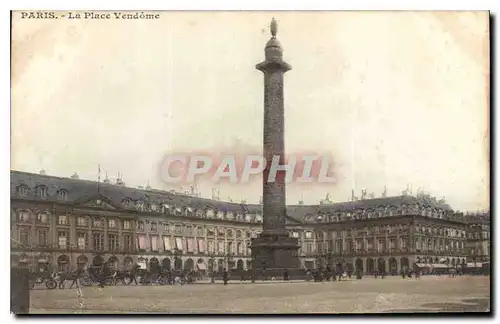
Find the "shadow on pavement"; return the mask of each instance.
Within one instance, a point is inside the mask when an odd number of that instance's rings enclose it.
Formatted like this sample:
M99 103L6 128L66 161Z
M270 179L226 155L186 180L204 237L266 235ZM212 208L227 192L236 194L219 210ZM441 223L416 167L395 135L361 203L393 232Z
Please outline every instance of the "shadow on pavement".
M477 299L466 299L462 301L464 303L430 303L421 305L422 308L406 309L396 309L392 310L384 311L384 313L434 313L451 312L455 313L472 312L490 312L490 299L484 298L479 298Z

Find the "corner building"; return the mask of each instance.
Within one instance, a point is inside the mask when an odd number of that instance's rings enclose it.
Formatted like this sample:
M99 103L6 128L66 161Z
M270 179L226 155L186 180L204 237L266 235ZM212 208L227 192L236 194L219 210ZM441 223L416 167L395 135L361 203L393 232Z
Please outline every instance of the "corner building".
M114 184L22 172L11 170L11 263L34 268L47 265L53 269L73 269L108 260L118 269L130 268L137 261L143 268L155 263L174 269L188 269L206 271L210 269L250 269L252 264L249 242L262 232L262 205L232 203L190 196L167 191L137 189ZM404 266L410 267L414 264L438 264L444 260L452 265L467 263L466 244L471 223L463 214L454 212L449 206L424 197L399 196L329 204L287 206L286 228L291 237L298 238L301 246L298 257L303 268L313 268L342 263L349 269L361 268L366 274L378 269L396 274Z

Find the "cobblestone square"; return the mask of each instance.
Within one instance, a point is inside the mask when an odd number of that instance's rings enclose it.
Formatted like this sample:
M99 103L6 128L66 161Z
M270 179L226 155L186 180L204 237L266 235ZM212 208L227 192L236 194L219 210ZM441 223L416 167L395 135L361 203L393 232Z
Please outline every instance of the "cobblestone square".
M85 308L82 310L78 301L76 289L52 290L32 290L31 295L31 313L144 313L149 312L172 313L203 313L210 314L233 313L351 313L436 312L485 312L490 310L490 277L465 276L456 278L428 276L420 279L403 279L399 277L388 277L384 279L367 278L340 282L284 282L248 283L232 282L228 285L204 283L180 286L118 286L101 288L89 287L83 289Z

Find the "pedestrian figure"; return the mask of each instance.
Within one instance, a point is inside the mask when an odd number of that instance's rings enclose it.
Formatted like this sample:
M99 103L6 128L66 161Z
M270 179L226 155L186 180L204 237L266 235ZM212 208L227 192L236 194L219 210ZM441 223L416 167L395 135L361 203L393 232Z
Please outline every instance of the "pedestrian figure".
M60 271L55 274L54 280L57 282L58 282L58 289L64 289L65 285L66 278L66 274L64 271Z
M136 263L132 268L129 274L129 280L128 285L129 285L133 282L136 284L134 285L138 285L136 277L138 269L141 267Z
M224 267L223 272L223 281L224 285L227 285L228 281L228 273Z
M288 271L286 268L284 271L283 277L284 281L288 281L289 280L289 276Z
M100 288L104 288L104 282L106 278L106 277L109 273L109 266L108 262L104 262L101 267L98 274L98 278L99 286Z
M76 270L72 277L73 281L72 282L69 289L71 289L72 288L75 283L77 287L79 287L78 282L79 278L83 275L84 271L84 269L82 268L80 268Z

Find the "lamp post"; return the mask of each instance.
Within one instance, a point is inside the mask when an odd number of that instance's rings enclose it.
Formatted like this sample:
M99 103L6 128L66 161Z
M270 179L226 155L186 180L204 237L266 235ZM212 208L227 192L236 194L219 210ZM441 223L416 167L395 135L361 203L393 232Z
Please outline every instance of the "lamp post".
M180 250L176 247L176 249L175 247L173 251L174 261L174 270L177 270L176 268L177 260L182 254L182 251ZM180 270L179 268L180 271L182 271L182 266Z
M209 252L208 257L209 257L210 271L211 283L215 283L215 260L216 254L213 252Z
M229 262L233 260L234 253L230 252L229 252L224 255L224 259L226 264L226 270L229 271Z

